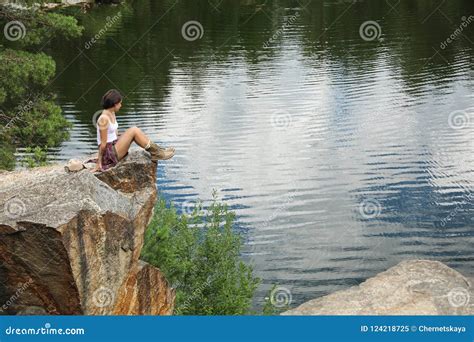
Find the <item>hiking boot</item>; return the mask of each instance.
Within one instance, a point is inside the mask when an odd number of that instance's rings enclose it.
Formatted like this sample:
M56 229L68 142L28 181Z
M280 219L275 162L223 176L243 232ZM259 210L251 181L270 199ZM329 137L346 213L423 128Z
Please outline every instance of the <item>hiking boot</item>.
M173 157L175 153L175 149L173 148L167 148L165 149L161 147L154 143L151 143L149 148L147 150L151 155L151 160L155 162L159 160L167 160Z

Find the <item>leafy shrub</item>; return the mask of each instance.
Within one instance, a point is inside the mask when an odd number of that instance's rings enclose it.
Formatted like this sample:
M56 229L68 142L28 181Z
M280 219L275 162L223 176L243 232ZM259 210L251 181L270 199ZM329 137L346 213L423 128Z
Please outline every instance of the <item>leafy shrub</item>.
M13 170L15 166L14 148L5 138L5 137L0 134L0 170L4 169L7 170Z
M154 215L145 235L145 242L142 254L142 259L160 268L176 290L175 314L187 315L238 315L249 314L253 296L260 280L253 276L253 270L251 266L245 264L240 258L240 251L242 244L242 237L232 230L235 214L228 211L227 206L219 203L215 200L205 212L199 204L190 216L186 215L179 215L174 207L167 208L164 200L159 200L156 205Z
M25 154L26 154L22 161L22 165L27 166L25 167L31 168L39 166L44 166L48 164L47 147L44 149L38 146L34 147L36 148L28 147L25 150Z

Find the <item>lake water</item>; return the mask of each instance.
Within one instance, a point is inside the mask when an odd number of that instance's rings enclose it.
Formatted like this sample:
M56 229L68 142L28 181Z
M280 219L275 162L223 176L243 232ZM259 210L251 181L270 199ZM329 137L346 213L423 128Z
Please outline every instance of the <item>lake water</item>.
M161 196L176 203L180 211L189 211L199 199L207 203L212 197L212 190L238 214L236 228L245 236L244 258L255 266L256 274L264 280L255 300L258 307L273 283L291 290L293 307L310 299L355 285L407 258L437 259L467 275L474 275L474 154L474 93L473 88L474 6L473 0L269 1L170 1L139 0L122 7L104 7L81 16L86 29L81 41L55 42L47 50L57 61L58 77L51 86L68 119L74 124L70 140L54 151L53 158L60 161L95 151L96 135L92 120L104 91L118 87L126 97L118 119L121 130L136 124L160 144L176 146L177 157L159 164L158 188ZM197 31L182 29L194 24Z

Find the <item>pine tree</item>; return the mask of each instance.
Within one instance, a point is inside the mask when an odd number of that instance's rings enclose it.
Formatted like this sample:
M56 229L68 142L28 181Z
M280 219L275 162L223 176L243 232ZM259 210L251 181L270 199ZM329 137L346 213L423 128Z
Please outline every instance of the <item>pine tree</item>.
M80 36L83 29L73 17L56 13L46 12L36 7L20 8L7 5L0 5L0 27L3 33L0 42L0 154L3 158L0 167L10 169L14 167L11 155L14 147L37 147L56 146L69 137L68 130L71 124L64 118L60 107L54 103L54 94L50 92L49 86L54 77L56 70L56 65L52 57L38 50L52 39L72 39Z

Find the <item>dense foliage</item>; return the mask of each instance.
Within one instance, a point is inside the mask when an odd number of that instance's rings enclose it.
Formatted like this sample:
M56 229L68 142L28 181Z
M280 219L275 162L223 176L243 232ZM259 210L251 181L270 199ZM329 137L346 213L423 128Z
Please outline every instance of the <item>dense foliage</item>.
M164 200L159 200L156 205L154 216L145 235L145 242L141 258L160 268L177 292L175 310L175 314L200 315L236 315L249 314L254 293L259 283L259 279L253 276L252 267L244 263L240 258L240 250L242 245L241 236L233 231L234 214L228 211L227 207L214 201L207 210L203 211L199 205L191 215L179 215L174 207L167 208Z
M8 162L2 162L0 167L10 169L15 166L11 154L14 146L33 147L58 146L63 140L68 138L68 129L70 125L63 116L60 107L54 103L54 95L49 91L48 87L56 72L56 65L52 58L39 50L53 38L68 39L80 36L82 29L75 18L61 14L44 12L37 9L21 9L3 4L0 8L0 24L3 29L2 39L0 43L0 140L0 153Z

